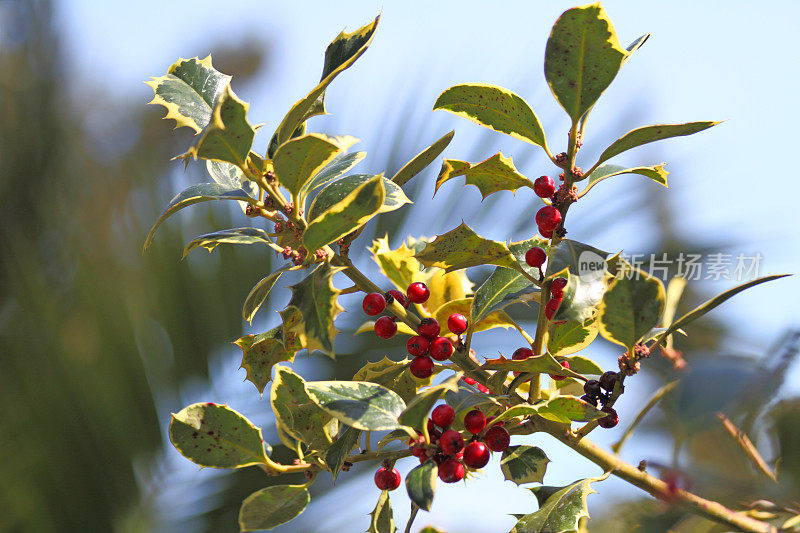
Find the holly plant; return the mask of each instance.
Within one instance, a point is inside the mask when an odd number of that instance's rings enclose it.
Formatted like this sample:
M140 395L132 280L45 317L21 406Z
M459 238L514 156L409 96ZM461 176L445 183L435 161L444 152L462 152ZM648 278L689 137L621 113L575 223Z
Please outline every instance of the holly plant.
M165 75L148 82L155 94L151 103L166 107L166 117L197 132L189 149L177 157L185 161L203 160L211 181L190 186L172 199L144 242L147 249L159 224L185 206L215 200L237 201L254 226L225 229L199 236L186 245L183 256L200 246L210 251L222 243L266 245L286 261L285 265L262 278L245 298L242 317L249 323L286 272L301 271L304 279L290 286L291 296L273 329L237 339L248 381L269 398L281 442L297 456L288 465L275 460L258 427L227 405L196 403L173 415L169 430L172 443L186 458L203 467L236 469L255 465L280 480L244 499L239 516L241 531L269 529L299 516L309 502L309 487L319 475L344 476L355 462L375 462L376 508L362 526L372 532L395 532L389 493L404 484L413 505L407 532L419 510L431 511L438 479L445 483L468 482L498 453L503 477L532 491L539 509L521 509L514 532L565 532L583 529L588 518L586 498L607 475L614 475L658 498L734 530L765 532L799 520L791 509L769 518L727 508L628 463L588 440L591 431L613 429L620 421L614 406L622 399L626 383L653 352L672 350L672 336L740 291L781 276L766 276L735 287L675 319L679 290L616 255L566 237L569 209L601 182L622 174L638 174L667 187L665 164L646 164L629 168L608 162L623 152L654 141L697 133L718 124L712 121L642 126L613 141L585 170L576 165L590 112L625 62L647 41L647 34L623 48L604 9L597 3L566 10L556 21L545 47L544 68L546 83L571 121L566 150L553 153L537 115L523 98L500 86L470 82L445 89L432 106L538 147L557 170L532 180L516 170L512 158L498 153L479 163L445 158L435 184L437 193L449 181L462 176L485 197L497 192L530 189L545 204L531 219L531 238L514 243L487 239L463 223L432 240L407 237L394 249L386 236L366 246L384 277L371 279L350 261L352 246L371 219L411 203L403 187L442 153L454 135L452 131L426 148L392 176L351 171L366 154L348 151L358 139L307 131L310 118L326 113L325 96L330 83L368 50L381 17L351 33L342 32L327 46L320 82L288 111L261 154L253 144L256 128L248 119L248 105L231 90L231 77L214 69L210 57L178 60ZM369 362L348 381L307 381L290 366L298 354L319 351L333 357L340 295L363 292L363 311L370 319L357 332L373 332L382 339L402 336L409 356ZM549 460L544 450L523 443L521 436L545 432L606 471L604 476L577 480L563 487L542 485ZM515 329L521 345L510 357L487 358L471 349L475 335L493 328ZM599 336L620 347L619 368L605 371L584 353ZM528 310L536 330L528 332L505 312L512 305ZM477 289L466 275L471 267L495 267ZM305 483L279 482L297 472ZM333 279L349 279L352 285L337 289Z

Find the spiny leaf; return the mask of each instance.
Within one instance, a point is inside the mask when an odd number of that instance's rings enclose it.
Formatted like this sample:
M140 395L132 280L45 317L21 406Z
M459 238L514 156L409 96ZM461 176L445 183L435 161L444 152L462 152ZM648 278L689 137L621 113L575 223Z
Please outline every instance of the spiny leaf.
M438 98L433 110L442 109L466 118L478 124L527 142L544 147L546 145L544 132L537 116L525 100L510 90L497 86L485 84L469 83L454 86L444 91Z
M571 320L565 322L551 321L548 327L547 348L550 353L555 356L562 356L577 352L585 348L591 344L598 335L599 329L596 320L592 317L583 321ZM576 372L583 373L582 371L573 368Z
M492 264L522 270L510 251L506 243L487 239L479 235L462 222L457 228L437 237L434 241L427 243L424 249L414 256L425 266L443 268L446 272L486 264Z
M304 184L300 191L301 196L306 195L328 184L338 178L358 164L366 155L366 152L362 152L346 153L340 153L324 166L315 173L311 179Z
M305 485L275 485L258 491L250 495L243 501L239 514L239 524L241 532L270 529L291 520L303 512L310 500L310 495Z
M283 342L283 328L279 326L264 333L256 335L246 335L234 342L243 350L243 359L240 367L246 370L246 379L255 385L261 394L271 378L273 366L281 362L293 360L295 352L288 349Z
M226 406L210 403L195 403L172 415L169 429L170 441L180 453L193 462L205 467L220 468L238 468L267 462L261 431L242 415Z
M513 481L516 485L521 485L525 483L541 483L545 474L547 465L550 461L547 457L543 450L537 447L524 445L518 445L516 446L510 446L503 451L500 466L506 480Z
M309 353L316 349L333 356L334 352L334 338L337 331L333 324L337 315L343 310L337 300L340 291L332 285L332 276L341 269L332 267L327 263L322 263L304 279L297 284L290 286L292 296L287 307L294 307L299 310L302 316L302 324L298 326L304 330L305 343L304 347L308 349Z
M438 400L448 391L456 392L458 389L458 382L461 377L461 374L455 374L440 384L434 385L417 394L415 398L407 404L406 409L400 414L399 419L400 424L417 429L421 429L427 418L428 414Z
M331 471L333 477L334 483L347 457L358 444L362 431L349 426L342 426L337 439L331 445L325 454L325 463Z
M370 514L371 517L370 526L367 533L395 533L396 527L394 522L392 509L388 491L385 490L381 492L375 508Z
M665 290L662 282L646 272L627 266L610 282L599 307L599 318L600 334L609 341L632 349L637 342L657 324L665 306Z
M472 293L474 285L467 276L466 270L461 270L450 272L445 272L436 268L426 270L422 281L428 286L430 293L428 300L423 306L430 312L437 310L447 303L456 300L462 300Z
M248 195L246 191L238 188L233 188L215 183L201 183L189 187L185 189L171 200L164 212L159 216L149 233L143 246L143 252L147 250L151 244L157 227L168 217L187 206L202 202L214 200L239 200L254 204L257 202Z
M563 13L555 23L546 46L544 71L545 76L553 94L575 124L590 109L613 80L627 55L627 51L620 46L614 27L599 2L570 9Z
M579 198L587 194L590 189L600 182L611 177L624 174L638 174L649 178L663 186L668 188L667 177L670 173L664 169L665 163L653 166L627 168L619 165L608 164L600 166L589 175L589 180L586 186L579 194Z
M415 251L404 243L393 251L389 245L388 236L374 240L370 250L382 273L400 289L404 290L412 283L416 281L423 281L424 277L422 266L414 256Z
M307 444L313 449L325 449L332 443L332 436L325 426L332 418L316 405L306 390L307 385L303 378L287 367L278 367L276 371L270 394L270 401L277 423L290 436L294 439Z
M351 232L367 223L370 219L379 213L384 204L386 193L383 176L378 175L356 187L346 196L319 215L310 222L303 235L303 242L308 250L316 250L343 237Z
M205 248L210 252L214 250L219 244L227 243L234 244L268 244L272 242L266 231L258 228L246 227L227 229L205 234L197 237L188 243L183 251L182 260L191 251L199 247Z
M273 272L259 281L251 290L245 300L243 307L243 317L248 323L252 323L252 319L260 307L266 299L281 276L287 269L284 268Z
M493 193L503 190L508 190L513 192L522 187L528 187L533 188L533 183L523 175L518 172L514 165L512 157L505 157L499 152L493 156L481 162L473 164L458 160L444 160L435 187L435 194L444 183L458 176L465 176L466 185L475 185L480 191L483 199Z
M406 477L406 486L409 497L419 508L424 510L429 511L431 506L435 491L437 475L437 465L433 460L429 460L411 470Z
M366 431L390 430L399 427L398 418L406 406L401 397L394 392L384 387L374 383L359 381L319 381L307 383L306 388L311 399L321 408L345 424Z
M324 187L315 198L310 207L308 213L309 219L313 220L342 200L359 186L375 178L374 174L354 174L336 179ZM390 180L383 178L385 194L384 202L377 213L383 213L395 210L411 202L400 187Z
M282 328L285 347L294 353L308 347L309 343L307 337L304 325L303 313L296 307L289 306L279 313L282 319Z
M627 133L612 143L599 157L598 164L603 162L627 150L646 144L660 140L681 136L687 136L702 131L720 123L719 121L703 121L678 124L661 124L637 128Z
M176 128L186 126L198 133L209 123L213 110L223 91L230 83L232 77L221 73L212 67L210 55L205 58L180 59L168 68L168 74L146 82L154 91L154 98L148 103L162 105L168 110L163 119L175 119Z
M290 140L280 145L275 153L273 160L276 175L281 185L294 195L298 195L314 176L346 149L348 143L356 139L350 137L345 144L337 142L336 138L318 133L311 133Z
M405 165L392 177L392 181L401 187L407 183L423 170L438 157L450 143L455 131L451 131L414 157Z
M599 481L599 478L587 478L573 483L564 487L554 487L546 486L534 487L530 489L539 501L539 508L536 512L522 516L510 533L560 533L577 532L582 518L589 518L587 503L588 495L596 492L590 486L591 482Z
M486 370L501 370L521 372L542 373L549 373L579 378L578 374L561 366L561 365L551 354L547 353L522 360L515 360L506 358L502 356L496 359L487 359L482 368Z
M419 380L410 373L408 366L410 362L408 358L398 361L393 361L385 356L382 360L375 362L368 362L353 376L353 381L369 381L383 386L395 392L406 402L410 402L414 397L419 387L430 385L431 379Z

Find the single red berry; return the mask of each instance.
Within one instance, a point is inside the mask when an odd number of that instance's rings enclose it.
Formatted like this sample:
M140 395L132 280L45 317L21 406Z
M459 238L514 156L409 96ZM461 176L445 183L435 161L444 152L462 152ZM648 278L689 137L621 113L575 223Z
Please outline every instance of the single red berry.
M476 386L480 392L488 394L489 392L490 394L490 389L487 387L479 383L477 383Z
M602 388L598 380L588 380L584 385L584 391L586 395L592 398L599 398L602 393Z
M376 335L384 339L390 339L396 334L398 327L394 318L386 316L382 316L374 323L374 330Z
M397 489L400 485L401 481L401 475L397 469L391 469L391 470L382 467L375 473L374 479L376 486L381 490L389 490L389 491Z
M619 420L617 413L612 407L603 407L601 411L608 413L605 417L598 419L598 424L599 426L607 429L615 427L618 424Z
M412 302L420 304L425 302L429 299L430 292L428 288L424 283L420 282L415 282L410 284L407 290L408 299Z
M478 434L485 428L487 420L484 414L479 409L474 409L465 414L464 426L467 431L473 434Z
M430 358L424 355L422 355L414 358L411 362L409 368L412 375L420 379L424 379L430 377L432 373L434 364Z
M463 438L459 432L454 430L447 430L440 436L439 445L444 454L454 456L464 447L464 442Z
M439 334L441 330L439 323L435 319L431 318L425 318L421 320L420 324L417 329L418 333L422 336L429 340L436 338Z
M455 416L454 408L446 404L441 404L432 410L431 418L436 426L444 428L450 426L454 420Z
M464 462L468 467L477 469L485 466L489 461L491 454L491 452L484 443L478 441L474 441L465 446L463 457Z
M605 390L609 392L613 391L616 382L618 378L617 372L611 371L606 371L600 378L599 383L601 387Z
M518 348L512 355L512 360L524 360L534 355L532 350L530 348L526 348ZM519 375L522 372L514 371L515 376Z
M510 440L510 435L504 427L498 425L494 425L488 429L484 437L484 441L491 451L502 452L509 446Z
M563 290L566 286L568 282L566 278L560 277L556 277L551 283L550 289L552 298L563 298Z
M565 379L565 376L561 375L557 375L549 374L550 378L554 380L555 381L559 381ZM570 365L568 361L562 361L561 364L562 367L569 369Z
M554 229L550 229L548 230L541 227L539 227L539 231L542 236L548 239L551 239L554 231Z
M386 308L386 299L379 293L369 293L364 298L362 304L364 310L368 315L373 316L380 314Z
M446 361L453 353L454 349L451 341L445 337L438 337L431 341L429 351L432 358L438 361Z
M438 475L441 480L446 483L452 483L457 482L463 479L466 472L463 464L455 459L447 459L438 466Z
M427 426L428 432L431 442L437 442L441 435L441 431L438 429L436 427L435 421L430 417L427 422Z
M389 295L395 300L399 303L405 308L409 307L410 303L407 298L403 293L396 289L392 289L387 292L388 296Z
M475 379L472 378L467 376L463 376L461 379L466 383L470 385L474 385L477 383Z
M558 309L563 299L554 297L550 299L547 303L545 307L545 315L548 320L552 320Z
M449 331L455 335L459 335L463 333L467 330L467 325L468 325L466 317L464 315L457 313L452 313L448 318L448 322L447 322Z
M414 336L409 338L407 342L407 352L413 356L417 356L426 355L429 349L429 341L425 338L421 336Z
M536 222L540 229L543 229L548 231L556 229L560 224L562 220L562 216L559 210L553 206L543 206L537 213L535 217Z
M542 198L550 198L555 192L555 184L553 179L548 176L541 176L535 180L534 185L534 191L536 195Z
M525 259L526 263L530 266L536 268L542 266L547 258L546 253L541 247L533 247L526 252Z

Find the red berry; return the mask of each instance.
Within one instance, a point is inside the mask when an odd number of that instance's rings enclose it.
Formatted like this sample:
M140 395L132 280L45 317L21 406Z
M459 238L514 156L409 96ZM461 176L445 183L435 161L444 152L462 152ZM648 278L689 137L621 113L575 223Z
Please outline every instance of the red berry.
M474 441L465 446L463 457L464 463L471 468L482 468L488 463L491 455L490 451L484 443L478 441Z
M409 368L412 375L420 379L424 379L430 377L432 373L434 364L432 360L426 356L422 355L414 358L411 362Z
M382 467L375 473L374 479L376 486L381 490L395 490L400 486L401 480L401 476L397 469L392 469L390 470Z
M619 420L617 413L613 408L609 407L603 407L601 411L608 413L605 417L598 419L598 424L599 426L607 429L615 427L618 424Z
M536 195L542 198L547 198L552 197L555 192L555 184L553 179L548 176L541 176L535 180L534 185L534 191Z
M440 436L439 445L444 454L454 456L464 447L464 440L460 433L454 430L447 430Z
M470 385L474 385L477 383L475 379L472 378L467 376L463 376L461 379L466 383Z
M447 337L436 337L430 344L429 352L432 358L438 361L445 361L451 356L454 350L452 343Z
M396 289L391 289L386 293L399 303L405 308L409 307L410 303L406 297L403 293Z
M455 459L447 459L438 466L438 475L441 480L446 483L452 483L457 482L463 479L466 472L463 464Z
M368 315L373 316L380 314L386 308L386 299L379 293L369 293L364 298L362 304L364 310Z
M555 375L549 374L550 378L554 380L555 381L559 381L565 379L565 376L561 375ZM561 364L562 367L569 369L570 365L568 361L562 361Z
M566 278L560 277L554 279L551 283L550 289L552 297L557 298L563 298L563 290L566 286L568 282Z
M536 222L539 228L547 231L556 229L560 225L562 218L560 211L555 206L543 206L537 213L535 217Z
M459 335L463 333L467 330L467 320L465 316L461 314L457 313L452 313L448 318L448 322L447 322L449 331L455 335Z
M510 442L510 435L504 427L498 425L494 425L485 433L484 441L490 450L500 452L504 451L508 446Z
M477 434L481 432L486 425L486 417L480 410L476 409L470 411L465 415L464 426L466 430L473 434Z
M476 383L476 386L479 390L480 391L484 393L490 393L490 389L487 387L479 383Z
M527 251L525 256L525 260L528 265L532 267L541 267L545 261L547 257L545 251L540 247L534 247Z
M524 360L534 355L533 352L530 348L526 348L522 347L524 348L519 348L514 352L512 356L512 360ZM519 375L522 372L514 371L515 376Z
M554 229L547 230L541 227L539 227L539 231L542 236L548 239L551 239L553 234Z
M496 417L497 416L491 416L487 418L486 425L489 426L491 425ZM504 423L504 421L499 421L501 422L497 422L497 425L502 426Z
M450 426L454 420L455 416L454 408L446 404L443 404L438 406L432 411L431 418L436 425L443 428Z
M384 339L390 339L396 334L398 327L394 318L386 316L382 316L374 323L374 330L376 335Z
M426 355L429 349L429 341L425 338L421 336L414 336L409 338L407 342L407 352L413 356L417 356Z
M428 288L424 283L420 282L415 282L410 284L407 290L408 299L412 302L420 304L425 302L429 299L430 292Z
M558 309L563 299L552 297L547 303L545 309L545 315L548 320L552 320Z
M436 338L439 334L441 330L439 323L435 319L431 318L425 318L421 320L420 324L417 329L418 333L422 336L430 340Z

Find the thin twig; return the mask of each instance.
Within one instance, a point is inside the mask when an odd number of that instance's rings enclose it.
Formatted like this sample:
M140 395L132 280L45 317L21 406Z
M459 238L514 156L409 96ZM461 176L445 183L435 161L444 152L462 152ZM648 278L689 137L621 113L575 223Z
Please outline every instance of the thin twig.
M746 434L734 425L733 422L722 413L718 411L717 416L720 421L727 432L740 446L756 469L763 474L768 477L773 481L777 483L777 477L775 473L761 456L757 449Z

